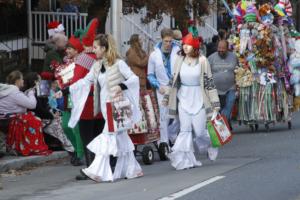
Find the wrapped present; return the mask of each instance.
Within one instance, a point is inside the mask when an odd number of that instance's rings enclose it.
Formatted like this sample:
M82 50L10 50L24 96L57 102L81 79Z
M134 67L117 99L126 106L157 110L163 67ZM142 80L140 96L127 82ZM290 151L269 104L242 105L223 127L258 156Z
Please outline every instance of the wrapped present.
M130 101L126 98L124 97L122 100L113 102L114 101L108 102L106 104L106 111L107 117L108 131L114 133L116 132L128 130L133 128L133 122L131 118L132 114L132 110Z
M60 88L64 88L70 85L70 83L74 75L75 64L73 61L72 63L68 63L63 65L61 65L55 69L55 77L57 78L58 82Z
M154 133L159 131L159 116L158 107L155 96L153 91L149 90L145 91L142 91L140 97L140 107L142 114L142 120L138 123L133 126L135 127L127 132L130 134L151 133Z
M151 94L152 93L148 92L144 94L142 100L143 98L143 107L144 107L147 120L148 127L149 131L158 129L159 126L158 121L159 118L156 115L156 113L158 113L157 105L155 99Z
M212 118L212 120L207 123L207 129L210 136L211 142L213 147L218 147L222 146L230 141L231 141L232 137L232 133L231 133L229 125L226 119L227 118L220 114L218 114Z

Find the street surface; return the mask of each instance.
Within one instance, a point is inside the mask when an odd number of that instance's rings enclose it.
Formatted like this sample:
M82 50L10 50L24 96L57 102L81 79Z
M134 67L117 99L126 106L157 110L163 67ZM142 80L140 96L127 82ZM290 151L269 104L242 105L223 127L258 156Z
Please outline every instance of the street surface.
M232 142L220 149L219 158L214 162L209 161L204 154L199 156L204 166L188 170L178 171L173 169L168 161L162 162L158 160L151 165L142 165L145 176L140 178L129 180L122 180L112 183L95 183L91 181L75 181L75 177L79 172L80 167L73 167L67 161L63 161L20 172L20 174L3 174L2 180L4 189L0 191L0 200L42 200L46 199L57 200L66 200L70 199L79 200L118 200L122 199L131 200L149 200L158 199L169 200L173 199L186 200L215 200L219 199L226 200L300 200L300 124L299 120L300 112L293 116L293 130L288 130L287 123L279 123L270 127L271 132L267 133L262 125L257 133L250 133L250 129L243 125L234 124L235 135Z

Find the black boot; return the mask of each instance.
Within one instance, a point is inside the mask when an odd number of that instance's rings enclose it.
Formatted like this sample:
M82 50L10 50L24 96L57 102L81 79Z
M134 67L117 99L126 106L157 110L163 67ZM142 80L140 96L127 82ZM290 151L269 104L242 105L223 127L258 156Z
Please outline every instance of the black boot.
M83 160L77 157L75 157L72 163L73 166L81 166L85 163L82 161Z
M88 176L86 176L83 172L81 168L80 172L81 173L74 178L79 181L84 180L88 180L89 179Z
M94 154L92 152L88 151L85 153L86 166L88 167L93 161L94 159Z
M112 172L113 174L116 166L117 161L117 157L115 157L111 155L110 158L110 164Z
M70 163L74 166L80 166L84 164L82 160L83 159L81 159L77 156L76 152L68 152L71 158L70 159Z

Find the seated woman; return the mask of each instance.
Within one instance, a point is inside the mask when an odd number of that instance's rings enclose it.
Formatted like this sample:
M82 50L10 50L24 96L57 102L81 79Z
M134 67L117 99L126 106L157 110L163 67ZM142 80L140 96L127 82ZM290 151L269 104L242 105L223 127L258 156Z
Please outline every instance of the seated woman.
M36 72L30 72L25 76L24 81L25 85L24 89L26 90L30 88L35 88L35 96L37 100L37 104L35 108L31 109L42 121L43 128L43 132L56 138L61 142L64 149L69 152L70 155L73 155L74 151L74 148L64 133L62 126L62 123L60 113L58 110L52 110L48 102L48 96L41 96L37 95L37 88L40 82L41 78ZM34 86L37 85L36 87Z
M20 89L24 86L23 74L19 71L13 71L8 75L7 80L7 84L1 85L0 96L0 113L6 115L14 114L10 121L9 126L7 138L7 144L8 148L14 150L18 153L25 156L32 155L47 155L52 152L48 150L48 146L45 144L44 139L42 132L42 123L40 119L35 116L32 112L27 112L27 109L35 109L37 101L36 102L35 93L33 88L28 89L24 94Z

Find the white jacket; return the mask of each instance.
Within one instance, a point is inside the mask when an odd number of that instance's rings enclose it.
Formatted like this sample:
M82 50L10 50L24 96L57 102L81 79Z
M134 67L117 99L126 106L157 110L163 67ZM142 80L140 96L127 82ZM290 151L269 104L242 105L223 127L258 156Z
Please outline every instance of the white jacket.
M20 91L18 87L14 85L0 84L0 113L2 114L17 113L24 113L29 109L34 109L36 108L36 104L37 102L33 90L29 90L27 94L26 94L21 91Z
M149 75L154 75L159 84L164 86L168 85L170 80L168 76L163 62L162 53L158 46L157 44L153 51L150 55L148 63L148 71L147 73L149 78ZM173 44L173 45L170 57L171 70L171 74L173 75L173 71L175 60L175 58L177 54L180 49L176 44ZM150 80L151 85L153 86L153 85Z

